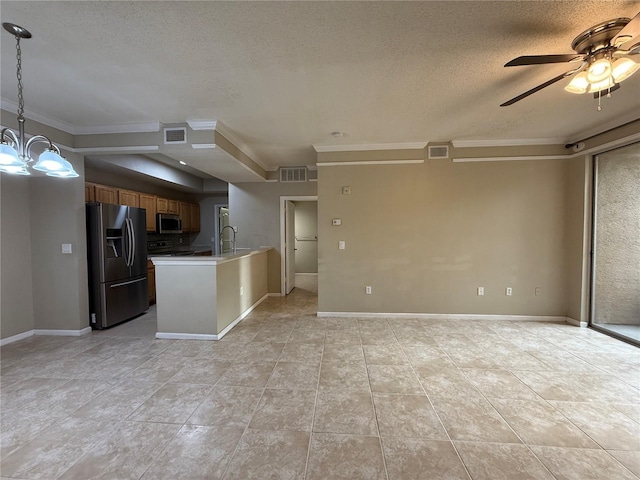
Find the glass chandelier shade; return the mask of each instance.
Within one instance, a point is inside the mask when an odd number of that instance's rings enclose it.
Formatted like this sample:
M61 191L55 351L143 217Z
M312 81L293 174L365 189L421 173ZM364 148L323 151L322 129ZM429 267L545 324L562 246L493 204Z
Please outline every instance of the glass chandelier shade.
M63 158L58 147L47 137L43 135L35 135L27 140L24 129L25 120L24 115L24 102L22 84L22 58L20 44L20 40L31 38L31 33L24 28L11 23L3 23L4 29L15 36L16 41L17 61L18 96L18 132L8 128L0 130L0 172L19 175L31 175L31 169L39 172L43 172L50 176L69 178L78 176L70 162ZM31 149L37 143L43 143L47 144L44 151L40 154L35 165L31 165L33 161Z

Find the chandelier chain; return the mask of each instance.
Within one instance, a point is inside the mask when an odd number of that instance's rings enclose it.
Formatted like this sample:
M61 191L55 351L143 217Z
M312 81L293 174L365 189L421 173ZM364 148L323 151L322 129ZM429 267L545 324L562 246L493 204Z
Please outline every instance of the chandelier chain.
M24 100L23 93L22 74L21 51L20 42L20 38L16 37L17 42L16 47L17 55L16 53L17 63L17 70L18 92L18 120L24 119Z

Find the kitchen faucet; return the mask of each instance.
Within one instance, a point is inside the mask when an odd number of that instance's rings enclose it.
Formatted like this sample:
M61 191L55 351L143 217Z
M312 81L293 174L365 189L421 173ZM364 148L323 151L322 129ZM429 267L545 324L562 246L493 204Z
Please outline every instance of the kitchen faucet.
M232 252L236 254L236 231L234 227L230 225L226 225L221 229L220 234L220 253L222 253L223 248L224 244L223 243L224 241L223 236L225 229L229 228L231 229L233 233L232 244Z

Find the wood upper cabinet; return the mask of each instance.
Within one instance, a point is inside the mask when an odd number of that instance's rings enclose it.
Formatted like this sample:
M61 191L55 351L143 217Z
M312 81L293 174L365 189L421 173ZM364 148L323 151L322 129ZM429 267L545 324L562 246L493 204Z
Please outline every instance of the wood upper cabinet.
M179 202L179 209L180 213L179 214L181 218L182 222L182 232L191 232L191 204L184 202Z
M119 189L118 192L118 204L121 205L139 208L140 206L140 194L134 191Z
M177 200L168 199L168 209L167 213L172 214L179 215L180 213L180 208L179 203L181 203Z
M192 232L200 232L200 205L196 203L190 205L190 224Z
M95 189L96 185L92 183L85 183L85 202L87 203L91 202L95 202Z
M116 188L95 184L95 201L97 202L111 204L118 204L118 191Z
M179 201L177 200L170 199L158 197L156 203L157 209L157 213L173 214L178 215L180 214Z
M140 208L144 208L146 211L146 232L155 232L156 228L156 210L157 196L143 193L139 193L140 203Z
M169 213L168 210L168 199L159 197L156 197L156 212L159 213L165 213L163 214Z

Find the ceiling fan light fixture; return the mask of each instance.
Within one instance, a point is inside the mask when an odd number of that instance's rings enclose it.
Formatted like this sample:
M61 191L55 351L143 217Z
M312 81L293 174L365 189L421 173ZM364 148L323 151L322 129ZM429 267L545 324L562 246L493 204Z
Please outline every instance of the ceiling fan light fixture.
M590 65L587 72L587 78L589 82L594 83L600 82L610 77L612 69L611 61L607 58L602 58L597 60Z
M603 80L598 82L592 82L590 86L589 92L596 93L604 90L611 89L617 83L610 77L608 77Z
M576 94L583 94L588 92L589 88L589 83L586 72L581 72L573 78L569 84L565 87L565 91Z
M611 75L616 83L619 83L628 78L640 69L640 65L631 59L627 57L616 60L613 64Z

